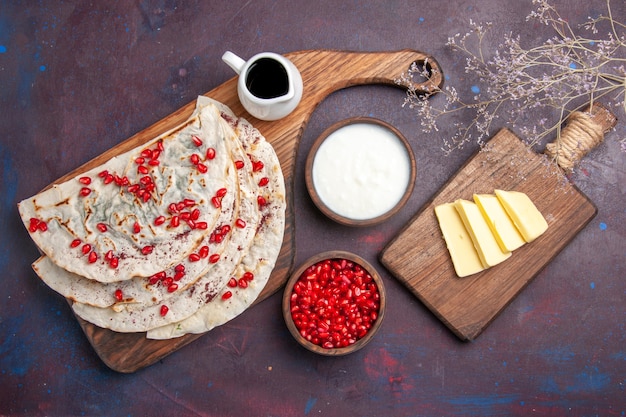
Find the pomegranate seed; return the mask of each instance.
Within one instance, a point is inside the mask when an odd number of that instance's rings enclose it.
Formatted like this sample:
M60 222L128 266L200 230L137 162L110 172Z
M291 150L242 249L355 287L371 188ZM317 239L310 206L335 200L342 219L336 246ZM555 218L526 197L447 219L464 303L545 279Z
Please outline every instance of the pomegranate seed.
M198 229L205 230L209 227L208 226L207 222L196 222L195 224L195 228Z
M243 274L243 278L247 281L252 281L254 278L254 274L251 272L246 272Z
M160 153L161 152L164 150L163 141L161 140L160 139L157 143L157 149Z
M197 136L196 135L192 135L192 140L195 146L199 147L202 146L203 143L201 139Z
M198 165L200 161L200 159L198 155L194 153L190 156L190 160L193 165Z
M206 159L208 160L212 160L215 158L216 154L216 150L213 148L208 148L206 152Z
M220 255L218 254L212 254L209 258L209 262L214 264L218 262L220 258Z
M98 177L103 178L104 178L109 174L107 170L103 170L105 171L101 171L98 175Z
M266 205L267 203L266 199L262 196L258 196L257 198L257 202L260 208Z
M82 242L80 239L75 239L71 242L70 246L71 248L75 248L79 246Z
M197 205L196 204L195 200L191 199L184 199L183 202L184 206L187 207L191 207L195 205Z
M235 161L235 165L236 169L242 169L245 165L245 163L243 161L239 160L237 161Z
M185 266L182 264L177 264L174 269L176 273L177 272L185 272Z
M83 187L82 189L81 187L80 193L79 191L80 196L86 197L87 196L90 194L92 190L91 189L87 187Z
M163 150L157 149L152 150L151 160L158 160L162 151Z
M197 168L199 172L204 174L204 173L208 172L208 167L202 163L198 163L197 166Z
M231 298L232 297L232 293L231 291L227 291L222 295L221 299L223 300L227 300Z
M110 250L106 252L104 258L107 262L110 262L113 258L114 257L113 252L114 251Z
M150 194L146 192L146 193L143 194L142 199L143 202L147 202L150 198Z
M242 229L246 227L246 222L243 220L239 218L235 221L235 223L236 227L241 228L243 228Z
M107 173L103 180L104 184L109 184L113 182L114 178L112 174Z
M91 183L91 178L86 176L84 176L79 178L79 181L81 184L88 185Z
M233 288L237 287L238 283L236 279L237 278L231 277L227 285L232 288Z
M149 171L147 167L143 165L139 165L141 166L138 166L137 171L142 174L148 174Z
M121 289L116 289L114 295L116 300L121 301L123 300L123 294Z
M153 166L158 166L160 163L161 162L157 159L151 159L150 161L149 159L148 165Z
M176 204L175 203L171 203L168 207L168 211L173 214L176 213L180 212L179 211Z
M221 208L221 199L219 197L215 196L211 198L211 200L214 207L217 208Z
M223 235L220 234L213 232L210 237L210 242L213 243L221 243L223 240Z
M196 228L196 224L195 223L192 219L188 219L187 221L186 219L186 222L191 229L195 229Z
M170 225L172 227L178 227L180 223L179 217L178 216L174 216L171 218Z
M88 259L89 263L95 263L97 261L98 257L97 253L92 251L92 252L89 253Z
M39 226L40 220L36 218L30 218L29 221L29 230L32 234L33 233L37 231Z
M232 228L228 225L223 225L220 229L220 234L225 235L229 233L231 229Z
M238 281L238 286L241 288L247 288L248 286L248 281L243 278L240 278Z
M261 171L264 167L264 165L262 161L257 161L253 162L253 171L256 172Z
M138 184L135 184L128 186L127 190L131 193L135 193L140 189L140 185Z
M169 309L166 305L162 305L160 308L160 314L161 316L165 316L168 313Z
M152 253L154 249L154 246L149 245L142 247L141 251L143 255L148 255Z
M103 233L107 231L108 229L107 225L103 223L98 223L97 226L98 230Z
M145 160L145 158L143 157L138 157L135 159L135 163L138 165L140 165L144 164Z
M268 177L264 177L259 180L258 185L262 187L262 186L266 186L269 182L269 178Z
M176 283L172 283L168 285L167 290L170 294L178 289L178 284Z
M227 193L227 189L225 188L221 188L217 190L215 195L220 198L223 198Z
M162 225L164 222L165 224L166 218L163 216L159 216L154 220L154 224L157 226Z
M194 262L196 262L200 260L201 259L200 255L196 254L197 253L193 253L189 255L189 261Z
M118 266L119 262L119 258L115 257L114 257L110 260L109 265L112 269L116 269Z
M176 272L173 278L175 280L173 281L178 281L184 277L185 273L183 272Z
M200 210L196 208L191 213L190 218L195 221L196 220L198 220L200 216Z
M137 234L138 233L141 231L141 227L139 223L137 222L135 222L133 226L133 233Z
M201 258L206 258L209 254L209 247L207 246L202 246L199 251L198 253Z
M153 181L151 177L147 175L140 178L140 183L145 186L151 184Z
M81 250L83 254L87 255L91 250L91 246L90 244L86 244L82 246Z
M48 230L48 227L46 222L44 221L39 221L38 225L37 226L37 230L44 232Z

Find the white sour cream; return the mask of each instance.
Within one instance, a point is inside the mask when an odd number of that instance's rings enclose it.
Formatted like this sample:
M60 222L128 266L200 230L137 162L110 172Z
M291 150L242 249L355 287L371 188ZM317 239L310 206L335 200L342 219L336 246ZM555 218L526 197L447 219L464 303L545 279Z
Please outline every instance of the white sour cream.
M355 123L343 127L330 134L317 150L312 167L312 178L315 189L319 197L328 208L341 216L356 220L365 220L374 218L384 214L393 208L402 198L410 182L411 170L411 162L404 143L390 130L382 126L370 123Z

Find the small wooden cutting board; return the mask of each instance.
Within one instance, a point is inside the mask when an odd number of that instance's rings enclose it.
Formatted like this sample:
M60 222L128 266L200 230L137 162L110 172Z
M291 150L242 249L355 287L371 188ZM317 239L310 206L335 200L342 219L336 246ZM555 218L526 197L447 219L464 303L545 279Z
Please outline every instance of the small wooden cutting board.
M542 269L572 240L596 214L597 210L592 202L567 180L556 165L547 163L546 158L533 152L511 131L504 129L497 133L488 143L485 150L474 155L408 223L404 229L385 247L380 256L381 262L456 335L464 341L474 340ZM474 193L493 193L495 189L522 191L527 194L547 220L549 228L542 236L514 251L509 259L485 271L463 278L456 275L434 211L435 206L462 198L471 200Z

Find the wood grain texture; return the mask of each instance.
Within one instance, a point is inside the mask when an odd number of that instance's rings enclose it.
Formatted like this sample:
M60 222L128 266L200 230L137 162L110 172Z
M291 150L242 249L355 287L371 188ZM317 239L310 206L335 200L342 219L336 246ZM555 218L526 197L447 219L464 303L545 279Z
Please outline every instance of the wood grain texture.
M368 84L384 84L399 87L410 87L399 85L395 82L413 63L426 64L431 70L431 79L412 85L418 92L432 91L443 84L443 74L436 59L422 52L407 49L393 52L352 52L325 50L311 50L285 54L300 70L303 80L303 98L297 108L288 116L278 121L261 121L251 116L244 110L237 97L237 77L233 78L205 94L229 107L238 116L249 120L273 146L279 158L285 179L287 196L286 228L282 247L274 270L267 285L256 302L260 302L283 287L293 266L295 255L295 229L293 207L293 189L295 154L302 134L311 115L318 104L331 93L350 86ZM187 335L174 340L147 340L144 333L118 333L97 327L77 317L82 329L98 355L108 367L119 372L129 373L150 365L197 339L200 335ZM192 113L195 105L194 101L60 178L53 183L63 182L102 164L111 158L141 145L158 135L184 122Z
M597 210L591 201L570 183L556 166L546 162L546 158L531 151L511 131L503 129L494 136L487 145L487 151L476 153L441 189L382 251L380 261L457 336L464 341L474 340L516 296L577 234L595 215ZM434 206L461 198L471 200L474 193L492 193L496 189L523 191L531 198L548 222L548 230L534 241L514 251L511 257L502 263L484 271L464 278L457 278L434 212Z

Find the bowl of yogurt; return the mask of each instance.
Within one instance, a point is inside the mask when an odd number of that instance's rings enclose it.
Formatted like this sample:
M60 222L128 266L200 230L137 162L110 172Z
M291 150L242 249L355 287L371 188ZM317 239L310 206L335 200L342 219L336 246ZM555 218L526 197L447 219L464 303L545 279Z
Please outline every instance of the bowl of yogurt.
M415 183L416 173L415 158L409 143L397 128L381 120L368 117L357 117L344 120L334 124L324 131L316 140L310 150L306 160L305 175L306 187L314 203L321 212L334 221L347 226L370 226L384 222L398 212L410 197Z

